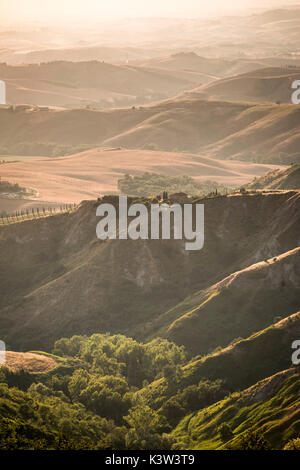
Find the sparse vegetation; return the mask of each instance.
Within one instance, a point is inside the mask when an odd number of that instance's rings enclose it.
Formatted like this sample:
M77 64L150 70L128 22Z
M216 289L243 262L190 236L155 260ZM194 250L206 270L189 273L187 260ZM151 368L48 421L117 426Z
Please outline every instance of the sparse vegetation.
M93 147L93 145L84 144L78 145L74 145L60 144L53 142L29 142L21 142L17 143L7 146L0 146L0 155L4 156L7 155L38 156L56 157L69 155L82 152L87 150Z
M246 185L246 188L251 190L256 189L279 189L283 190L288 189L296 189L300 188L300 164L295 163L285 170L276 169L259 178L254 178L253 181Z
M7 181L2 180L0 176L0 196L3 197L3 195L11 195L15 194L19 197L21 197L25 195L29 195L32 193L26 189L27 188L22 187L18 184L14 183L11 183Z

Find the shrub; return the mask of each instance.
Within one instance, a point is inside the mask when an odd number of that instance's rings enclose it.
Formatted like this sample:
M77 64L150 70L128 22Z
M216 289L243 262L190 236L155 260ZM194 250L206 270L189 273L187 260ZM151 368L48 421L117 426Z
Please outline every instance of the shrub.
M227 423L222 423L218 428L218 432L220 435L222 441L225 442L226 442L232 439L234 435L230 427Z

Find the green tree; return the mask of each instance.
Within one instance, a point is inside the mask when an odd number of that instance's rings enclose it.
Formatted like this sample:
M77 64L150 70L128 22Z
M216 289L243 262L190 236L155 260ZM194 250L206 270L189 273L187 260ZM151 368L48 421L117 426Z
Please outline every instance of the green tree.
M173 442L173 439L165 435L165 432L170 430L166 419L153 410L148 406L138 405L130 410L128 415L124 417L125 422L129 425L129 430L126 436L126 447L129 449L139 449L143 450L160 449L166 449L170 448Z
M260 431L256 431L250 430L243 434L242 437L241 442L239 448L239 449L244 450L269 450L270 446L268 442L265 438L263 433Z

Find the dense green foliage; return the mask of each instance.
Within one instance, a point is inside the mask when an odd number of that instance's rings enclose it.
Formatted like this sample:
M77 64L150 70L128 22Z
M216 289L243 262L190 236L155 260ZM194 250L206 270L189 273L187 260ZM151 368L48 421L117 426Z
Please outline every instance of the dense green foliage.
M144 197L153 196L160 194L164 191L166 191L170 194L178 192L184 192L191 195L196 194L200 195L215 192L217 191L222 194L226 193L227 189L225 186L211 180L197 181L190 177L185 175L179 176L170 176L159 174L146 172L140 175L132 176L125 174L118 182L118 189L124 194Z
M211 403L210 388L213 394L216 384L208 382L202 385L191 387L180 391L176 385L180 370L187 360L184 349L165 340L158 339L146 344L142 344L120 335L113 336L97 334L90 337L77 336L57 341L54 348L55 357L61 357L60 365L50 372L43 374L14 373L2 368L0 382L1 449L79 449L84 448L111 449L169 449L176 442L170 433L175 424L188 412ZM167 387L174 396L173 403L166 398L162 407L149 406L136 392L152 381L167 376ZM219 397L223 397L225 393L222 389L221 383L218 383Z
M288 378L275 396L269 397L258 403L249 399L249 391L229 395L221 379L213 381L202 378L189 385L182 379L188 359L183 348L163 339L156 339L148 343L141 343L121 335L95 334L91 336L75 336L58 340L50 357L56 360L58 366L46 373L13 372L6 368L0 369L0 449L156 449L215 448L269 448L270 442L276 448L297 443L299 420L290 418L282 436L282 426L285 408L292 410L294 405L298 403L299 377L295 374ZM258 425L264 421L268 439ZM152 387L158 387L159 393L151 394ZM278 433L272 433L274 426Z

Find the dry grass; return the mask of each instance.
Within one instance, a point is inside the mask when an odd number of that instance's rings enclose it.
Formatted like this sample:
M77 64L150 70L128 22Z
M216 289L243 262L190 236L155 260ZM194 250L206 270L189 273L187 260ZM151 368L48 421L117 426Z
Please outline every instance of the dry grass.
M10 104L27 103L33 105L67 107L73 106L94 105L104 107L136 105L136 96L146 96L141 102L147 101L146 95L161 93L167 96L192 86L193 82L189 79L189 75L178 76L178 73L165 70L150 70L124 65L114 65L98 62L73 63L68 61L49 64L43 62L38 68L32 64L18 67L0 65L0 75L5 77Z
M299 78L300 69L293 70L279 67L272 67L261 69L238 75L202 85L203 86L191 91L200 95L205 99L209 99L241 101L245 100L259 102L270 101L274 102L279 101L289 103L291 102L291 83Z
M28 372L33 373L47 372L57 366L57 363L51 358L43 355L31 353L24 353L20 352L6 351L6 366L13 371L24 370Z

